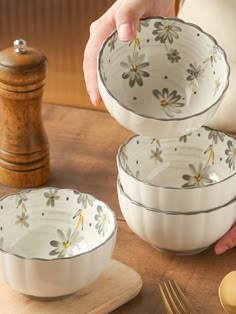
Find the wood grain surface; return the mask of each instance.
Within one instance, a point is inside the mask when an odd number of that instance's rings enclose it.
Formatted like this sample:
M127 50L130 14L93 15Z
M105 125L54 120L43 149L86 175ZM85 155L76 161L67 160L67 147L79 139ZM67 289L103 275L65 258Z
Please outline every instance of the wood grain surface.
M46 58L40 51L27 47L25 53L16 53L13 48L6 49L0 52L0 182L5 185L21 188L32 187L40 185L47 181L49 173L49 152L48 141L42 121L41 109L46 75L47 75L47 62Z
M113 257L129 266L138 272L143 280L143 288L138 296L118 309L113 313L126 314L165 314L158 287L159 282L166 279L175 279L179 284L200 314L219 314L224 313L218 298L218 289L220 282L227 273L236 269L236 252L235 248L219 256L215 255L213 247L199 254L188 256L175 256L162 253L140 239L129 229L123 218L119 208L116 190L116 183L117 171L115 158L119 145L133 134L122 127L107 113L63 106L45 105L43 118L48 135L51 149L51 171L49 180L45 186L50 186L74 188L91 194L106 202L116 213L118 222L118 236L115 251ZM0 185L0 196L15 190Z
M89 37L89 28L91 23L102 15L116 0L20 0L0 0L0 49L11 47L14 39L24 38L29 46L40 50L47 56L49 63L49 69L44 100L49 102L89 108L94 109L89 99L85 86L82 65L85 45ZM96 109L105 109L103 104Z

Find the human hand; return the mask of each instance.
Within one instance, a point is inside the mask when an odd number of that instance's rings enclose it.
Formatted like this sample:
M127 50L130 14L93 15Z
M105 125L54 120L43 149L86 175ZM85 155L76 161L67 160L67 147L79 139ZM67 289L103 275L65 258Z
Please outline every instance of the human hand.
M219 239L215 246L215 250L216 254L221 254L230 249L236 246L236 224L234 224L234 225L224 236Z
M99 93L97 82L97 56L102 43L105 39L113 30L117 28L119 39L123 41L128 41L132 39L138 27L139 19L144 17L157 15L168 16L175 16L175 0L117 0L100 18L91 24L90 29L90 37L85 48L83 65L86 87L92 103L96 106L101 102L101 97Z

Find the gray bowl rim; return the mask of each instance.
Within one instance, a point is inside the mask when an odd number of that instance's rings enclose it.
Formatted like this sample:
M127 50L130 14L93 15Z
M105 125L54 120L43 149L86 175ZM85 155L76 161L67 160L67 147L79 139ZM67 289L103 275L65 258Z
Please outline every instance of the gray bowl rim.
M116 160L118 168L122 169L122 171L124 171L126 175L132 178L139 183L140 183L146 186L150 186L155 188L167 190L179 190L177 191L186 190L191 190L206 189L219 184L226 181L230 179L236 175L236 169L233 173L222 180L200 187L187 187L185 188L181 187L161 186L146 182L143 181L128 173L123 167L120 160L120 153L123 147L129 143L133 138L141 137L145 136L136 134L127 139L123 144L121 144L116 155ZM230 135L226 132L220 131L209 127L203 126L199 129L194 131L196 132L202 130L200 129L209 130L220 132L224 134L231 139L236 140L236 138ZM164 138L167 139L169 138Z
M122 193L124 197L130 201L130 202L136 206L143 208L145 210L155 212L162 214L176 216L189 216L196 215L205 214L220 210L225 208L233 204L235 205L235 210L236 208L236 194L233 199L228 202L227 203L217 207L201 211L189 211L185 212L173 211L165 211L158 209L145 206L132 199L125 193L120 181L119 177L118 175L117 182L117 188L119 189L120 193Z
M103 51L108 42L111 38L117 31L116 29L104 40L98 54L97 63L98 76L103 86L108 94L115 100L118 105L137 116L141 117L155 121L171 122L172 121L183 121L188 120L195 117L200 116L209 111L214 107L218 105L223 98L229 86L230 68L225 50L219 45L217 41L213 36L206 32L202 30L202 28L197 25L193 23L186 22L180 18L174 17L150 16L139 20L155 20L176 21L183 24L196 29L210 39L214 44L217 48L221 50L224 57L224 60L226 64L227 70L227 77L225 86L218 98L215 102L203 110L192 115L186 116L179 118L156 118L152 116L147 115L138 113L134 110L128 107L122 103L111 93L103 79L101 72L101 62Z
M9 197L13 196L19 193L30 191L37 191L49 189L52 189L60 191L62 190L66 191L70 191L93 197L96 201L103 203L108 209L111 213L113 217L114 221L114 228L109 237L103 242L92 249L82 253L67 257L61 257L59 258L57 257L49 259L45 258L35 257L28 257L22 256L18 254L12 253L0 248L0 253L7 255L13 256L24 260L28 260L30 261L32 260L46 262L54 262L62 260L70 260L78 257L84 255L88 254L94 251L103 246L108 242L115 236L116 236L117 228L116 214L115 213L107 204L99 199L88 193L84 193L77 190L76 189L64 188L47 187L45 186L46 187L34 188L29 188L21 190L16 192L10 193L0 198L0 203L5 199Z

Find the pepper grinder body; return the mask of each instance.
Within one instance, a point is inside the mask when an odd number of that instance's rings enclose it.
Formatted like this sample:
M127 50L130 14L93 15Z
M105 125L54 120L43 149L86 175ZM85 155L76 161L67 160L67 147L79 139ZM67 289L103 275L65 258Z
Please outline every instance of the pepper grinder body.
M47 135L42 120L42 100L47 72L47 59L41 52L32 48L25 48L25 41L16 41L15 48L9 48L0 52L0 183L8 186L20 188L28 188L42 185L48 180L50 169L49 144Z

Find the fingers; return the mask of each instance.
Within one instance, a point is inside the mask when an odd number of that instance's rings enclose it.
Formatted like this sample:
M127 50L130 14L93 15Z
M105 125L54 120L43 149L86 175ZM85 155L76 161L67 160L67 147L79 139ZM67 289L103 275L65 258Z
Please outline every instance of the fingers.
M216 254L220 254L236 246L236 223L221 239L217 242L215 246L215 250Z
M154 0L131 0L127 1L121 0L117 0L118 7L117 11L115 15L116 25L118 33L120 40L124 41L128 41L132 39L138 27L139 19L145 17L153 15L174 16L175 14L175 0L158 0L160 1Z
M102 43L109 34L114 30L116 26L112 10L111 7L101 18L91 24L90 29L90 37L87 43L84 53L84 59L83 64L84 76L87 89L89 95L92 103L96 106L101 102L101 96L100 96L97 84L97 58L100 47Z
M120 2L119 7L115 15L116 25L118 33L120 40L124 41L128 41L132 39L138 27L139 19L144 16L146 12L150 10L150 5L153 1L134 0L131 0L127 1L119 1L116 3Z
M97 82L97 57L102 43L109 34L116 28L118 29L118 34L121 40L126 41L132 39L137 29L139 20L147 9L147 2L140 0L130 0L128 1L118 0L103 16L93 23L91 24L90 31L90 37L87 43L84 54L84 60L83 64L84 76L87 89L89 95L92 103L96 106L101 102L101 97L99 93Z
M90 37L87 43L84 54L84 60L83 64L84 76L87 89L89 95L92 103L96 106L101 102L101 97L99 93L97 82L97 58L100 47L107 36L116 28L117 28L119 38L123 41L128 41L132 39L138 27L139 19L142 17L153 15L170 15L174 14L174 0L117 0L109 10L105 12L105 14L91 25L90 30Z
M119 38L122 40L128 41L132 38L138 26L139 19L142 15L145 10L145 6L144 5L145 1L141 0L120 1L118 0L103 16L93 23L91 24L90 31L90 37L87 43L84 54L84 60L83 64L84 76L88 93L90 97L92 103L96 106L101 102L101 97L99 93L97 82L97 57L102 43L105 39L117 26Z

